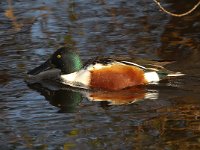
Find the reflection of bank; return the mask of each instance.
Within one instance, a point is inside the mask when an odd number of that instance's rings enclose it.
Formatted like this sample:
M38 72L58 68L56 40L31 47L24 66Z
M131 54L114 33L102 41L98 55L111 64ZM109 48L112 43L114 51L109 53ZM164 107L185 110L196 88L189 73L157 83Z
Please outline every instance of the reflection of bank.
M75 112L82 100L82 97L86 97L89 100L95 102L99 102L102 104L106 104L103 102L106 102L107 106L112 105L126 105L134 103L141 100L148 99L157 99L158 97L158 91L156 90L147 90L144 86L134 87L133 87L118 91L91 91L73 88L65 87L60 89L52 88L50 89L45 87L40 84L31 84L33 85L29 85L29 87L41 93L46 99L46 100L50 102L50 104L59 108L60 108L60 112Z

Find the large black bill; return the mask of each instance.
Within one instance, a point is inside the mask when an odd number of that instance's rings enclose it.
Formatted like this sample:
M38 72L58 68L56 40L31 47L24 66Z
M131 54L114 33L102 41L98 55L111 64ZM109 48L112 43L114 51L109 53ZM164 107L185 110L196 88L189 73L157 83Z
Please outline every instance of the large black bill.
M50 69L54 68L54 65L52 64L50 59L48 60L39 66L28 72L27 74L32 75L36 75L44 71L46 71Z

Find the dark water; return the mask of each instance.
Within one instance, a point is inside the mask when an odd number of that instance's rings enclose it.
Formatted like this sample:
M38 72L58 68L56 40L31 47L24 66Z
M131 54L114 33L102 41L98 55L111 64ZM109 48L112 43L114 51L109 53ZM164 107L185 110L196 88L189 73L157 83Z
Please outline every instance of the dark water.
M48 0L35 1L5 0L0 2L0 63L1 67L0 76L0 149L11 150L18 149L22 150L33 149L49 150L60 149L147 149L184 150L188 149L193 150L200 149L200 18L200 7L188 16L180 18L171 17L160 11L153 1L125 0L106 1L102 0L90 0L86 1L80 0ZM165 67L171 70L184 72L186 76L153 86L144 87L140 89L130 89L130 91L122 91L121 95L131 96L133 101L119 103L118 99L119 93L92 93L93 97L105 95L111 99L113 95L113 102L93 102L77 91L65 90L57 91L50 86L50 90L38 85L29 86L23 81L27 71L33 68L43 61L61 45L71 44L77 47L79 54L84 61L95 56L104 55L118 56L134 60L134 58L162 61L175 61ZM197 0L187 1L176 1L166 0L164 6L173 12L184 12L193 7Z

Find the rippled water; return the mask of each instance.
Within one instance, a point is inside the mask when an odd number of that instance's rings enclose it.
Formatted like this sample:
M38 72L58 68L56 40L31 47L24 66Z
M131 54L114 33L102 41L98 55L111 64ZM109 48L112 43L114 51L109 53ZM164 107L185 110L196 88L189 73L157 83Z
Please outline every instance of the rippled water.
M0 149L45 149L126 149L192 149L200 149L200 37L200 9L198 8L191 14L185 17L179 18L170 17L159 10L157 6L151 1L129 0L131 1L119 0L112 1L94 0L84 1L80 0L34 1L5 0L0 2L0 63L1 67L0 74L0 120ZM54 86L46 82L49 88L39 85L27 85L24 80L27 71L37 66L59 47L67 44L71 44L77 47L79 54L84 61L90 58L101 55L122 57L133 60L137 57L140 61L147 60L152 60L156 63L163 61L175 61L165 66L171 70L180 71L188 75L177 79L172 79L168 82L164 82L158 85L130 89L116 93L90 93L90 98L82 92L68 89L56 90ZM166 0L164 6L173 12L183 12L191 8L198 0L174 2L170 0ZM105 96L109 102L103 101L92 101L91 97ZM123 102L119 100L119 94L130 100Z

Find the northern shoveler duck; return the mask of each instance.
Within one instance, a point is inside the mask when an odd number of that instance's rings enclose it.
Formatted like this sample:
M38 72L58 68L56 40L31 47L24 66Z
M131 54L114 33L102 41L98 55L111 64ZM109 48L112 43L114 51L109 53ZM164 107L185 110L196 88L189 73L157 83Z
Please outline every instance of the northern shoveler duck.
M75 87L87 89L95 89L112 90L110 91L125 89L125 88L140 85L144 85L152 83L156 83L168 77L175 76L180 76L184 74L179 73L175 73L167 70L162 67L158 66L150 65L150 67L146 67L132 62L126 61L120 61L114 60L110 58L97 58L89 60L83 67L80 57L69 47L62 47L55 52L46 62L32 70L28 72L28 76L36 76L38 75L43 76L42 78L49 76L51 77L47 71L48 69L56 68L60 70L62 74L59 74L59 78L62 83L70 86ZM45 74L41 73L45 70Z

